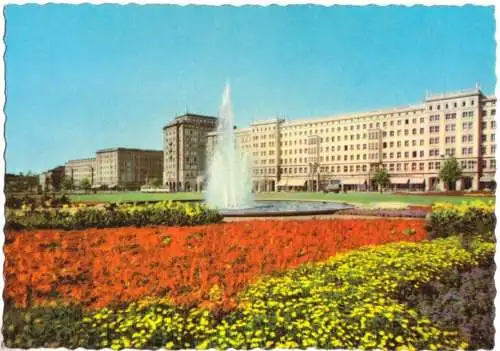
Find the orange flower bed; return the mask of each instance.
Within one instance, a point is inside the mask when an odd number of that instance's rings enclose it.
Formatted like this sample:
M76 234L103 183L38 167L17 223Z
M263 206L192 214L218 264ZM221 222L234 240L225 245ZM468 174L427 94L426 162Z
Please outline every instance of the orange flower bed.
M427 238L423 220L354 219L350 220L269 221L238 222L192 227L165 227L88 229L80 231L59 231L47 230L28 232L9 232L6 236L5 254L6 258L5 271L6 284L5 297L19 306L25 306L29 303L41 304L56 300L62 302L78 302L89 308L99 308L115 302L124 303L134 301L146 296L170 296L177 304L217 304L224 307L232 306L235 295L259 276L299 265L306 262L323 260L340 252L367 245L374 245L398 241L417 241Z

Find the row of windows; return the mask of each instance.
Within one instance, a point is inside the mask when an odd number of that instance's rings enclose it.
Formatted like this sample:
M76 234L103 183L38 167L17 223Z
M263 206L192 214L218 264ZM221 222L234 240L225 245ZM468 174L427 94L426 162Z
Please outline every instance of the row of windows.
M281 141L280 146L298 145L307 144L315 144L319 142L335 142L335 137L319 137L316 139L308 139L302 140L302 139L290 141ZM388 137L400 136L403 134L406 136L411 135L409 129L394 131L382 132L382 137ZM343 139L344 141L366 139L367 134L353 134L349 135L344 135ZM463 130L473 130L473 122L465 122L461 124ZM445 132L452 132L456 131L456 124L445 124ZM439 133L440 129L440 126L429 126L429 133ZM417 129L413 127L411 134L416 136L419 131L420 135L424 134L424 128ZM269 144L264 143L260 143L260 147L264 147L269 146L274 147L274 142L269 142ZM372 134L368 134L369 139L377 139L378 137L377 133ZM492 129L496 129L496 122L491 120L490 125ZM488 122L483 122L481 127L485 130L488 126ZM255 148L259 147L259 143L251 145ZM343 137L337 136L336 140L341 141Z
M488 122L484 121L482 123L482 129L487 129L488 127ZM490 123L491 127L491 129L495 129L496 127L496 123L495 121L491 121Z
M303 141L302 139L291 141L284 141L280 142L280 146L286 146L311 144L315 144L318 142L334 142L336 138L332 137L332 138L327 137L325 138L318 138L313 142L307 139ZM365 139L367 134L355 134L357 135L344 136L344 141ZM274 147L274 142L269 142L269 144L265 143L255 144L251 145L255 148L262 147L260 148L270 147ZM465 122L461 125L463 130L472 130L473 126L473 122ZM445 132L452 132L456 131L456 126L453 124L449 124L445 125ZM440 129L440 126L430 126L428 131L432 134L439 133ZM412 135L417 135L417 130L415 127L412 131ZM404 135L407 136L409 135L409 130L404 130ZM402 130L397 130L397 136L401 136ZM390 131L389 136L394 137L394 131ZM429 143L436 143L435 139L431 138ZM492 121L491 124L492 128L495 128L495 121ZM420 134L424 134L424 128L420 128ZM387 133L383 131L382 136L386 138ZM483 128L486 128L487 126L486 122L483 122ZM341 141L341 137L337 135L337 141ZM373 136L369 139L377 139L377 136Z
M318 169L322 172L340 173L366 172L368 169L367 165L348 165L340 166L320 166ZM382 164L382 168L388 168L389 171L413 171L425 171L425 162L397 163ZM312 173L314 169L311 167L304 166L306 167L288 167L280 168L279 173L284 175L293 174L307 175ZM276 168L254 168L253 171L254 175L263 174L276 174ZM461 167L464 169L474 170L476 166L476 161L472 160L461 160ZM441 165L441 161L427 162L428 170L440 170ZM496 160L494 159L489 161L491 169L496 169ZM483 160L481 165L483 169L487 168L487 160Z
M326 152L335 152L335 146L330 147L325 147L310 149L307 148L303 149L283 149L283 155L304 154L314 154ZM376 150L380 147L378 143L372 143L368 144L353 144L341 146L342 145L337 145L336 151L374 150ZM393 148L410 147L410 140L403 141L389 142L382 142L382 148ZM469 143L473 142L473 134L467 134L462 136L462 143ZM448 136L444 138L446 144L453 144L457 141L455 136ZM429 139L429 145L434 145L439 144L439 137L433 137ZM265 150L260 152L261 156L272 155L276 154L274 150L270 150L268 154ZM495 143L495 134L490 134L490 141ZM482 142L487 142L487 135L482 134ZM411 140L411 146L417 146L417 140ZM419 139L419 145L424 146L424 139ZM253 156L258 156L259 152L254 151Z
M445 109L451 108L451 105L453 108L457 108L458 107L458 103L457 102L453 102L452 104L445 103L444 106ZM441 104L440 104L433 105L429 105L428 109L432 111L433 110L433 106L436 110L440 110L441 108ZM472 99L470 100L469 101L469 106L474 106L476 100ZM463 108L464 107L467 106L466 100L462 100L461 104Z
M326 161L339 161L343 160L346 161L350 160L352 161L356 160L377 159L380 154L364 154L362 155L359 154L355 155L344 155L344 157L339 156L320 156L319 158L321 162ZM382 155L382 159L406 158L406 159L410 158L425 157L425 152L422 150L418 151L412 151L384 153ZM282 163L287 164L306 162L307 158L284 158L277 161ZM439 149L430 149L428 153L428 157L439 157L441 154ZM456 148L445 148L445 156L456 156ZM465 156L473 154L473 147L464 147L461 154ZM494 154L496 150L495 145L490 148L491 153ZM486 154L486 147L481 149L482 154ZM261 164L266 164L266 160L261 160ZM253 163L257 164L259 163L256 159ZM275 163L274 159L272 159L272 163Z

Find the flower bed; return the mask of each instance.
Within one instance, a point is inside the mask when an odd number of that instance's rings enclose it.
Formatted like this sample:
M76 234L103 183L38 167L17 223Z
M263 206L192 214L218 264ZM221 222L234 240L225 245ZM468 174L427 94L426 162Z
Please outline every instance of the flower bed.
M392 210L388 209L375 209L353 208L355 209L350 209L338 211L337 214L342 215L364 216L387 217L413 218L425 218L428 212L424 210L414 209L396 209Z
M6 230L36 229L63 229L68 230L75 229L114 227L158 225L196 225L221 222L222 217L217 211L198 204L185 204L178 202L164 201L153 204L138 205L126 204L114 204L98 207L90 207L82 205L72 207L65 205L61 208L43 208L33 209L25 206L20 210L7 209L6 214Z
M213 295L220 295L216 305L231 307L234 303L233 297L250 282L259 276L299 265L307 262L324 260L340 252L366 245L382 244L397 241L419 241L426 237L423 220L402 221L383 219L370 220L263 221L227 223L194 227L149 227L137 228L89 229L82 231L42 231L6 232L5 258L6 300L20 306L56 301L78 302L90 308L102 307L114 302L124 303L134 301L145 296L171 296L177 304L189 305L214 302Z
M357 250L334 257L323 263L309 264L269 277L264 277L239 294L236 308L221 315L199 307L181 308L164 299L148 299L117 308L105 308L91 313L68 308L68 315L56 308L50 319L46 310L32 309L33 312L9 311L5 325L6 345L10 347L61 346L94 348L154 348L181 349L234 348L238 349L261 348L284 348L361 349L448 349L467 348L467 341L457 330L440 328L398 299L401 294L424 286L434 280L445 277L452 271L459 269L464 271L491 260L496 249L493 243L477 243L469 250L462 249L458 238L448 238L421 243L399 243ZM37 336L32 338L31 331Z
M432 212L428 218L427 228L431 238L445 237L455 234L463 234L467 238L473 235L481 235L484 239L494 241L494 232L496 223L495 210L495 204L491 201L487 203L481 201L475 200L476 201L464 202L460 205L453 205L446 203L438 203L433 206Z

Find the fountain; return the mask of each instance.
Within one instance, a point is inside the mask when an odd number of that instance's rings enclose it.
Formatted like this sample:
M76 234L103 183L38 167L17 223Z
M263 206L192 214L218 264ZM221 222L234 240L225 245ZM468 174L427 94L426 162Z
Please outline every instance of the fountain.
M234 121L230 96L230 86L227 84L224 91L216 134L217 132L216 143L213 158L209 167L208 184L206 198L206 203L210 206L221 209L238 209L254 207L252 192L251 173L252 166L248 154L238 147L235 140L234 127Z
M255 217L290 216L321 214L330 214L342 209L351 208L352 206L342 203L326 201L254 201L252 190L252 163L249 155L238 147L235 138L233 113L231 104L230 87L228 83L224 90L216 133L216 142L213 157L208 168L208 181L205 199L205 203L210 207L215 208L225 217Z

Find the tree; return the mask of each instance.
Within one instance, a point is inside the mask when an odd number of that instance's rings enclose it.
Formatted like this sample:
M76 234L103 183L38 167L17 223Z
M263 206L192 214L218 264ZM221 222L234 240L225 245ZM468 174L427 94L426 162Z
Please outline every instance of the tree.
M89 179L88 178L84 178L80 183L80 187L86 191L90 190L91 188L91 183Z
M383 168L385 169L380 170L374 175L373 179L377 185L378 185L381 193L383 193L383 188L389 185L390 183L390 176L387 170L388 169Z
M444 163L439 172L439 177L444 183L447 191L450 187L450 184L455 182L461 178L462 174L462 170L456 158L454 157L450 157L444 161Z
M51 184L53 191L59 191L61 187L62 179L63 181L63 176L61 172L55 170L51 172L50 179Z
M158 188L162 186L162 180L157 178L156 178L151 181L151 185L156 188Z
M73 188L73 182L71 178L65 177L62 182L62 186L63 190L72 190Z

